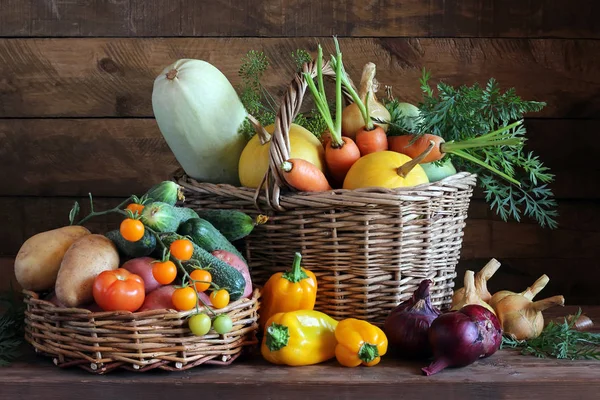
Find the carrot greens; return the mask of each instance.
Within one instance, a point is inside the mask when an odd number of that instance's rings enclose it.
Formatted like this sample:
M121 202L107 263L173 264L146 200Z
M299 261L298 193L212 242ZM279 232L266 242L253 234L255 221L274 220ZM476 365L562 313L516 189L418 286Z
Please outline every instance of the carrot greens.
M512 218L519 222L523 216L531 217L543 227L557 228L557 205L552 191L547 185L554 181L554 176L546 166L532 152L524 150L526 129L524 124L511 124L522 119L525 113L540 111L546 104L542 102L526 101L517 96L514 87L502 92L495 78L490 79L485 87L478 85L454 87L442 82L433 87L429 83L430 75L425 69L419 83L424 97L418 105L419 114L415 124L415 116L407 116L397 110L399 102L395 99L387 100L386 105L392 116L390 123L392 134L413 134L415 139L426 133L440 136L447 142L470 142L489 139L490 132L497 132L503 128L511 127L502 132L502 139L515 140L513 145L470 148L463 148L449 155L457 169L478 174L478 181L491 208L505 221ZM493 170L502 171L502 174L492 173Z

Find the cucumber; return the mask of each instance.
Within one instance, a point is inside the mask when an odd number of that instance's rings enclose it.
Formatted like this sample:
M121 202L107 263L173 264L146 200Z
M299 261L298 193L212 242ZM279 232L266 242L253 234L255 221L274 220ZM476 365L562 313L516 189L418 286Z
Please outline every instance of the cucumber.
M218 229L214 227L211 223L201 218L193 218L181 224L176 232L179 234L190 237L194 243L211 253L216 250L225 250L234 254L241 258L245 262L244 258L234 245L229 242L226 237L221 234Z
M119 252L123 255L134 258L142 257L150 255L155 250L156 244L156 238L146 229L143 238L136 242L131 242L123 238L118 229L106 233L105 236L115 244Z
M179 218L179 221L180 225L185 222L191 219L195 218L199 218L199 215L192 209L184 207L175 207L174 211Z
M177 200L184 200L182 189L182 187L174 182L170 181L164 181L160 183L155 185L145 194L150 202L161 202L166 203L172 206L176 204Z
M216 210L205 209L197 211L200 218L202 218L211 223L216 228L231 242L244 238L251 233L258 222L248 215L240 211L234 210Z
M146 225L152 229L159 232L174 232L177 230L181 223L193 218L198 218L198 216L194 210L183 207L175 207L167 203L159 202L154 202L145 206L142 212L141 221Z
M206 250L194 243L194 250L192 258L199 261L202 267L210 267L210 271L212 276L212 281L221 288L227 289L230 295L230 300L234 301L238 299L243 295L246 283L244 277L241 272L223 261L215 257ZM167 248L176 240L183 239L183 236L173 233L161 233L159 236ZM188 272L193 269L189 263L182 263Z

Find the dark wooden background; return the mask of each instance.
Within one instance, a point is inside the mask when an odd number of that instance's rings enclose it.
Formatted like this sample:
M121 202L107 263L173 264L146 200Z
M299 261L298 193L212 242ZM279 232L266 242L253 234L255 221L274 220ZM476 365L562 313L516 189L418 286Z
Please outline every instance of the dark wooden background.
M339 35L349 73L357 75L365 61L376 62L380 81L394 86L396 95L409 102L419 101L418 77L423 66L436 78L455 85L496 78L504 88L515 87L524 98L547 101L547 109L526 119L530 139L528 144L557 174L553 188L559 200L560 227L555 230L544 229L529 221L503 223L488 208L479 192L473 200L466 229L460 269L482 267L489 258L496 257L503 265L491 284L493 290L504 286L520 291L544 272L552 279L544 294L564 293L569 304L600 304L597 288L600 277L600 193L597 155L600 151L600 2L593 0L566 1L562 0L388 0L338 1L276 0L265 1L231 0L194 1L190 0L66 1L0 0L0 273L10 276L13 258L22 242L34 233L64 225L73 200L84 201L89 190L96 196L98 208L114 204L132 192L141 193L153 183L168 177L178 166L152 118L151 99L153 80L163 68L179 58L200 58L215 64L236 85L240 59L249 49L263 50L271 61L269 88L278 94L285 88L295 69L289 53L298 48L314 50L318 40L331 48L330 35ZM98 219L91 228L106 231L111 219ZM0 279L0 286L6 287L8 279Z

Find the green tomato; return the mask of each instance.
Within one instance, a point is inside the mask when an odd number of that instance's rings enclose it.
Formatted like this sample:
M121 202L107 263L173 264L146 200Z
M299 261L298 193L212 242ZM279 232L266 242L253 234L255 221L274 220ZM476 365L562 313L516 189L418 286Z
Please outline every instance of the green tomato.
M205 314L196 314L189 318L188 324L190 329L194 335L198 336L202 336L208 333L211 327L211 320L209 316Z
M220 314L215 318L213 322L213 326L215 331L220 334L224 334L229 332L232 330L233 324L232 320L228 315L224 314Z

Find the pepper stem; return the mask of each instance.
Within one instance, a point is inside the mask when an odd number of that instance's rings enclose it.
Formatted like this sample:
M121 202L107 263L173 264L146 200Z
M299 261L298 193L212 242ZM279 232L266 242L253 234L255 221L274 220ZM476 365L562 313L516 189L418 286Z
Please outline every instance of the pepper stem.
M270 351L277 351L288 345L290 337L288 327L277 323L273 323L267 328L266 335L266 345Z
M379 357L379 352L377 346L369 343L364 343L360 348L358 354L359 359L365 363L369 363L373 361L375 358Z
M308 279L308 276L301 266L301 261L302 257L300 253L296 252L294 258L293 264L291 269L282 274L282 278L286 279L292 283L296 283L304 279Z

